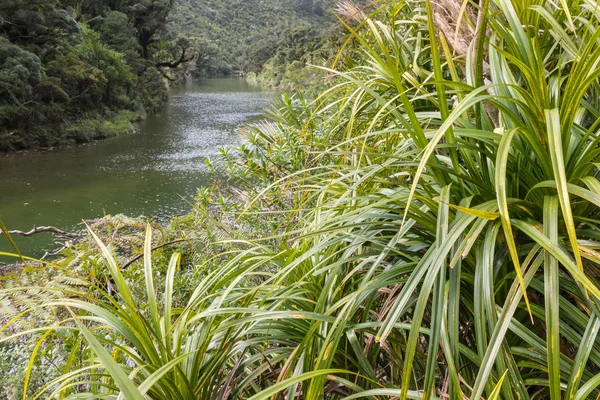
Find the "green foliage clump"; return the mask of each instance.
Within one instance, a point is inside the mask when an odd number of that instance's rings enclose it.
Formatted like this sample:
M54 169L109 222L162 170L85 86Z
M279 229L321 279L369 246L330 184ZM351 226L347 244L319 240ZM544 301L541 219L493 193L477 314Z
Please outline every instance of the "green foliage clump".
M5 102L21 102L31 94L32 88L36 86L41 80L41 61L36 55L17 46L10 43L7 39L0 37L0 93Z
M133 64L139 56L139 49L140 45L137 40L135 28L128 15L120 11L112 10L107 12L103 19L95 28L99 34L102 42L107 44L111 48L120 53L125 55L126 59Z
M297 35L298 31L312 31L311 37L329 27L332 20L330 9L335 2L327 0L273 0L268 2L261 0L249 0L242 2L227 0L209 0L201 2L186 0L176 0L171 16L170 29L177 34L197 38L196 48L199 54L196 65L199 74L229 73L235 71L259 73L265 64L282 46L290 44L291 36ZM292 46L303 51L310 51L301 43L296 43ZM293 60L299 60L300 53Z
M262 54L262 57L249 77L249 82L265 87L291 91L302 90L306 93L310 90L317 91L322 87L321 82L324 74L318 70L319 66L323 67L332 62L338 51L339 43L338 37L330 31L327 37L314 27L308 26L285 30L280 39L270 45L270 48L262 48L254 50L257 54Z
M135 77L131 71L130 67L125 60L124 55L114 50L108 45L102 42L98 33L84 26L83 29L83 42L73 48L73 52L82 60L102 73L104 80L102 87L106 97L105 101L110 102L111 90L128 88L134 83Z
M168 99L168 84L165 82L164 77L159 71L153 68L148 68L138 77L138 85L136 86L136 90L139 94L139 102L143 110L149 113L156 112Z
M139 119L139 114L125 111L118 114L112 118L103 120L93 119L87 119L78 121L69 126L64 129L64 134L63 141L75 143L79 144L109 138L134 132L133 122Z

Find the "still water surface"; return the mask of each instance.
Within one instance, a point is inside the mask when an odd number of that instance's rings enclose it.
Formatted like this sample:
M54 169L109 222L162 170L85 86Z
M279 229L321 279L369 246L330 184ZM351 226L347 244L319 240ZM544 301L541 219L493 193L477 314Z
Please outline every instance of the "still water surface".
M197 188L209 182L211 178L204 161L206 157L217 154L217 147L237 143L236 127L261 117L261 112L270 102L272 94L251 87L243 79L210 79L197 82L190 82L174 93L168 105L157 115L151 116L138 125L137 133L83 146L74 146L42 151L35 151L0 156L0 217L10 229L30 230L33 225L52 225L68 230L80 229L82 219L91 219L107 214L125 214L130 216L175 215L184 213L190 208L187 202L196 192ZM27 255L42 256L44 247L52 246L52 234L39 234L29 238L15 237L21 251ZM10 247L6 239L0 236L0 251L8 251Z

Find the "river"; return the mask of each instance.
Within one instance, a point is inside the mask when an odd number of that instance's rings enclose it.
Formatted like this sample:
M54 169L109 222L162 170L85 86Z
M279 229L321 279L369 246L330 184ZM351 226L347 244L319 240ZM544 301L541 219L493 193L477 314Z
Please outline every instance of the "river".
M34 226L50 225L69 230L81 230L81 219L92 219L107 214L125 214L131 216L178 215L190 210L189 201L200 186L208 184L212 180L204 159L218 154L218 147L235 144L238 139L236 128L261 117L261 111L271 102L272 94L250 86L242 79L208 79L189 83L174 91L168 104L157 114L138 124L136 133L122 136L87 145L62 147L56 149L0 155L0 218L9 229L29 230ZM53 235L45 233L26 238L14 237L22 254L40 257L44 249L52 248ZM7 238L0 237L0 251L11 251Z

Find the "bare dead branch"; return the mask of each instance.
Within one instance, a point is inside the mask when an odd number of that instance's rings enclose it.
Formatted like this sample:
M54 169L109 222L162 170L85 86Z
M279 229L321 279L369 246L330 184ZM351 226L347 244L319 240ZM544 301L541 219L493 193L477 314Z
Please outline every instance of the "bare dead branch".
M31 230L26 232L19 230L14 230L8 231L8 235L17 235L25 237L33 236L33 235L41 233L52 233L61 238L70 239L77 239L82 237L82 235L78 233L68 232L58 228L51 226L34 226ZM4 232L0 230L0 235L4 234Z
M195 55L193 54L187 58L186 57L186 50L188 49L183 48L181 56L178 61L168 62L155 63L156 68L166 67L171 68L176 68L181 64L191 61L194 59Z
M65 243L63 245L62 243L60 248L54 251L45 251L45 253L41 258L41 260L45 260L48 257L53 257L58 255L63 251L68 248L71 244L70 240Z

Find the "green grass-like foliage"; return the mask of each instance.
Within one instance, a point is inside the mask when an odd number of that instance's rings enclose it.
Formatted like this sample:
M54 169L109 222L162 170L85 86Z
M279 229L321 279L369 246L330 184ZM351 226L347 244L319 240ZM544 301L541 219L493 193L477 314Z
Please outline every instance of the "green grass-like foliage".
M282 204L291 204L285 230L263 241L248 242L223 265L213 265L182 309L171 306L178 257L173 256L163 287L155 287L149 240L144 258L146 297L134 297L109 249L98 243L112 277L115 293L91 299L68 296L51 304L72 311L60 325L39 330L80 330L91 355L84 361L71 363L64 375L40 390L38 397L63 398L76 392L91 394L85 398L170 399L275 398L466 399L589 399L600 395L600 342L599 227L600 183L597 179L600 105L600 8L591 0L560 2L485 0L473 11L482 13L468 53L452 54L450 40L438 34L430 1L395 1L377 14L349 27L357 54L350 69L328 71L336 77L314 103L297 113L288 97L275 126L257 126L247 151L264 160L263 169L274 174L263 194L282 190ZM272 157L286 161L285 168L266 168ZM279 139L284 132L296 132L296 141ZM301 156L306 169L295 168Z

